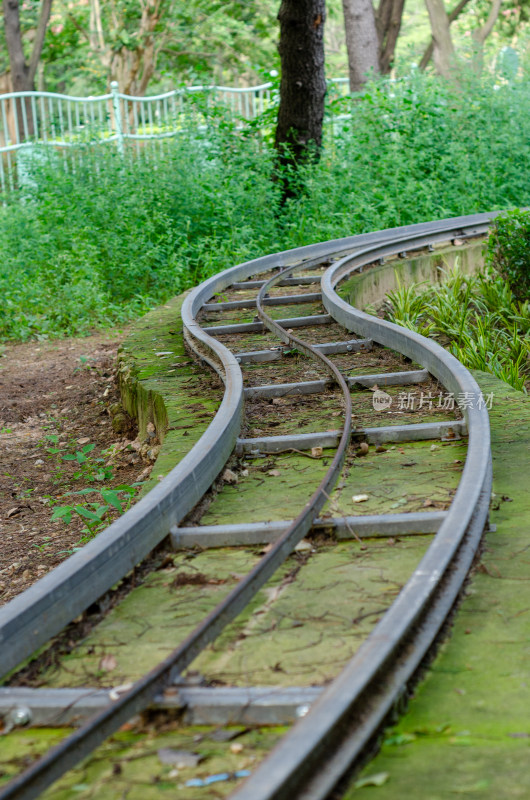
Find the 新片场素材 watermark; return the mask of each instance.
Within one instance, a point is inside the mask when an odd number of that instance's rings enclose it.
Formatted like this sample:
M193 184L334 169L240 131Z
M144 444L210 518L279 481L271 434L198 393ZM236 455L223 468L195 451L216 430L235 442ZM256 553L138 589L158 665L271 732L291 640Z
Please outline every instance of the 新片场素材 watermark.
M372 399L373 408L377 411L389 410L391 405L395 411L415 411L423 409L432 410L436 409L448 411L452 411L457 407L463 411L467 409L491 409L493 404L493 391L485 396L481 393L467 392L454 393L450 392L435 394L428 392L400 392L395 398L382 390L378 389L373 392Z

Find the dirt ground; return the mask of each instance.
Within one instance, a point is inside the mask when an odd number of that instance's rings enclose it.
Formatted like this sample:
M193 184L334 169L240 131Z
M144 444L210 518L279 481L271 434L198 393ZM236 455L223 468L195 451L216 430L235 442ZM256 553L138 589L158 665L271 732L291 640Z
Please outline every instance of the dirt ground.
M87 519L74 510L69 524L62 519L51 520L55 509L79 505L94 512L107 503L100 491L145 480L149 474L156 440L151 441L149 455L138 440L132 423L119 413L115 368L117 348L125 333L121 331L62 341L6 345L0 352L0 605L31 585L88 539ZM118 510L109 506L100 528L118 515ZM128 497L126 491L118 495L122 508ZM69 494L85 490L81 495Z

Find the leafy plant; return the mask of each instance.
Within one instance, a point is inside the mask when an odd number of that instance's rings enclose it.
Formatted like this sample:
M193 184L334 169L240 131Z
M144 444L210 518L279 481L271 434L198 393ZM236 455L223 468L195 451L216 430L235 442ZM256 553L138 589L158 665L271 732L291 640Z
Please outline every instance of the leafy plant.
M35 192L24 203L13 193L0 208L0 290L2 297L0 340L25 340L84 334L140 316L154 306L230 265L267 253L362 232L496 208L506 209L529 201L530 144L521 134L530 115L530 85L526 80L496 87L488 75L454 86L416 72L400 80L382 79L369 84L356 100L331 98L327 110L325 145L319 162L305 166L300 177L305 193L280 207L272 141L273 109L252 127L239 131L219 108L203 131L190 126L173 138L128 149L122 159L110 144L69 150L61 164L53 157L33 160L30 170Z
M49 457L55 457L57 463L55 476L56 480L64 480L65 474L61 462L70 462L78 467L69 477L74 480L78 480L82 478L91 481L106 481L112 478L113 474L112 470L105 462L103 457L94 457L90 456L95 447L94 443L87 443L81 449L77 449L73 452L68 452L68 447L48 447L47 450ZM59 442L59 436L55 434L49 434L45 437L56 446Z
M444 282L437 286L424 287L420 284L414 284L407 287L398 286L397 290L388 295L389 310L386 317L397 323L431 337L437 338L467 367L492 373L515 388L524 391L530 375L530 303L521 303L516 300L509 286L501 275L492 270L475 276L465 275L456 268L446 274Z
M105 488L97 491L89 488L73 492L67 492L64 496L84 496L98 494L100 499L93 501L80 502L63 505L55 505L51 519L52 521L61 520L68 525L75 516L81 518L85 526L84 532L90 539L107 525L105 518L112 509L124 513L130 506L139 483L131 485L123 484L113 489Z
M496 218L491 230L488 245L487 260L490 265L497 269L504 279L508 282L513 293L520 301L530 301L530 212L516 209Z

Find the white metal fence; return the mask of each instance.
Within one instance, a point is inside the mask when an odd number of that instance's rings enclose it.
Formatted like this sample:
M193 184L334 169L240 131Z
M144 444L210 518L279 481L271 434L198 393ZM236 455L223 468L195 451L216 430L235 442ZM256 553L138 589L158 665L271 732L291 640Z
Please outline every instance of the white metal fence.
M112 82L110 93L95 97L77 97L47 92L21 92L0 95L0 193L19 185L27 171L28 160L43 152L42 147L61 152L66 161L67 148L114 142L119 152L123 152L126 143L169 138L191 126L198 127L206 124L213 108L224 108L239 127L256 118L277 103L277 94L271 82L248 88L239 88L219 86L196 86L147 97L136 97L120 93L117 82ZM349 91L348 78L330 80L335 92L343 95Z

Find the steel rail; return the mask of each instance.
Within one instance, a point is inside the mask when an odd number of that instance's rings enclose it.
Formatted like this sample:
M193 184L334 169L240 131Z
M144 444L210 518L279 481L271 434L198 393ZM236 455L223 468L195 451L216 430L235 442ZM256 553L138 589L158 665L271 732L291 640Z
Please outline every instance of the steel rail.
M336 366L320 352L285 331L264 312L262 302L264 295L281 277L307 265L303 263L282 271L272 278L261 288L257 300L257 307L264 324L286 341L290 341L315 360L322 362L341 388L345 402L343 431L334 457L318 487L301 511L262 559L186 638L172 653L133 685L130 689L92 717L81 727L52 749L27 770L10 782L0 795L3 800L27 800L36 797L63 774L91 752L131 717L151 704L159 694L169 687L206 646L216 639L225 628L246 606L259 590L285 561L296 545L310 529L314 520L325 503L341 471L350 437L352 405L348 386ZM234 377L228 367L237 365L230 351L217 351L225 358L224 369L226 385L233 379L243 396L240 373ZM193 332L198 341L213 350L208 336L197 325ZM184 320L189 311L188 307L182 311ZM188 305L194 306L193 299Z
M241 373L233 354L204 331L196 321L196 313L206 301L236 280L299 258L319 259L371 243L389 242L404 230L395 229L310 246L262 258L234 267L207 281L190 294L183 305L182 314L187 339L197 347L200 355L214 365L225 381L225 393L220 409L204 435L181 462L158 487L93 542L0 611L0 630L9 646L7 653L11 668L76 616L142 559L193 506L221 470L235 442L240 425L243 397ZM254 587L255 581L265 582L289 553L297 539L283 537L263 560L266 565L256 575L252 571L173 654L137 683L134 688L59 747L71 765L92 749L131 716L143 708L196 657L197 653L244 607L247 590L249 599L259 587ZM51 751L41 761L6 787L0 797L33 797L62 774L64 765L57 767L56 751ZM460 236L462 224L483 224L494 215L477 215L477 217L422 224L404 229L419 240L422 233L429 239L447 237L455 227ZM295 520L293 527L301 537L306 530L305 524ZM238 606L233 597L234 592L238 592L242 605ZM18 642L21 621L23 634ZM76 595L72 597L69 592L75 587Z
M233 795L234 800L324 800L352 768L415 672L441 628L460 591L480 541L487 518L492 479L489 423L486 407L467 408L468 449L461 479L453 500L429 549L397 598L348 664L302 720L298 722L259 768ZM477 400L481 392L474 378L461 363L435 342L409 330L359 311L340 297L334 289L341 279L379 257L417 248L431 242L442 234L430 232L396 236L393 243L370 246L340 260L325 273L321 281L323 304L336 321L419 362L453 392L467 392ZM455 236L474 236L483 227L474 220L460 226Z
M0 677L5 676L92 604L148 555L167 534L171 527L178 524L200 499L222 468L223 453L227 456L237 439L242 406L240 369L230 352L197 323L196 316L205 303L232 283L258 273L302 259L325 258L365 246L387 242L400 235L451 233L463 224L483 224L494 218L495 213L418 224L348 237L260 257L228 269L212 277L190 292L181 309L186 338L212 354L215 367L225 364L227 373L224 397L215 417L201 438L176 467L145 497L84 547L0 609Z

